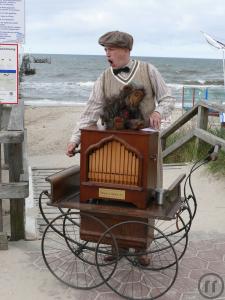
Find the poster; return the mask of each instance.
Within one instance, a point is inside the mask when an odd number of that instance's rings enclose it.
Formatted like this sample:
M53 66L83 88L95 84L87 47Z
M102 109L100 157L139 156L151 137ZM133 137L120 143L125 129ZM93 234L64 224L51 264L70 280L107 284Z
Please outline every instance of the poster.
M0 44L0 104L17 104L18 102L18 45L16 44Z
M24 0L0 0L0 43L15 43L24 44L25 26L25 7Z

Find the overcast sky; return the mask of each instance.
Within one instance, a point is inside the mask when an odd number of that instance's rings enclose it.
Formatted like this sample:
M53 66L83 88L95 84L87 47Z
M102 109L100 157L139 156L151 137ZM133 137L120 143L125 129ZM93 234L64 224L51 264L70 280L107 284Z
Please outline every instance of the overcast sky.
M108 31L117 30L129 32L134 38L134 44L132 55L141 56L180 57L221 58L220 51L207 44L200 30L206 32L221 41L225 42L225 0L26 0L26 39L25 52L42 53L83 54L104 54L103 48L97 44L98 37Z

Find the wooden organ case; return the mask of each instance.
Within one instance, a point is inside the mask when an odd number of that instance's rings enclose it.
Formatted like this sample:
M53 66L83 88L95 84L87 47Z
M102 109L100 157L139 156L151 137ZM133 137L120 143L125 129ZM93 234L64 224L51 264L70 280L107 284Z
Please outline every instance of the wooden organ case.
M94 126L81 130L81 159L80 182L80 201L85 202L90 199L112 199L115 201L120 201L132 203L138 208L143 209L147 207L149 196L149 189L156 189L157 174L158 132L135 131L129 130L100 130Z
M98 199L107 208L107 203L117 205L119 210L121 206L133 207L139 209L146 209L148 205L151 190L156 188L157 179L158 141L158 132L123 130L111 130L99 128L95 126L92 126L81 130L81 152L80 185L80 202L84 203L89 201ZM130 226L123 233L120 240L120 246L136 247L145 248L149 242L149 232L142 232L140 224L138 228ZM101 235L100 228L98 228L83 216L81 220L80 232L82 239L90 241L97 241ZM110 214L110 210L105 214L94 214L99 218L107 225L110 226L123 221L134 220L128 216ZM144 222L150 222L146 219L135 218L135 220Z

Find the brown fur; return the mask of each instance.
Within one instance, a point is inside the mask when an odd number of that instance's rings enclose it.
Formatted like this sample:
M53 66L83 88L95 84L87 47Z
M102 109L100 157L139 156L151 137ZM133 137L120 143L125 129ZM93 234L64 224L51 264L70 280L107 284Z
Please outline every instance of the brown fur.
M133 84L130 84L123 87L119 94L114 96L110 98L105 98L105 103L103 109L103 114L101 115L102 123L106 124L107 128L112 128L121 129L125 128L136 129L143 128L144 124L143 117L139 108L139 104L143 99L145 95L145 91L143 87L137 86Z

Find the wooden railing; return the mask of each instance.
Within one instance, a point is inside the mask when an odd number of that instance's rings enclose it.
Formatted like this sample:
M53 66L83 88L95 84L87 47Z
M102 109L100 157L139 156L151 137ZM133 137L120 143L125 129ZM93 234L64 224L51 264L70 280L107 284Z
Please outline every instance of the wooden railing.
M225 150L225 140L212 134L207 131L208 125L208 119L209 111L225 112L225 105L220 105L210 104L205 101L200 101L193 106L193 108L188 111L179 118L170 126L161 133L161 137L163 154L163 159L169 155L194 138L197 138L198 144L197 142L197 147L203 141L209 144L213 145L217 144L220 145L223 150ZM196 116L197 116L196 126L188 130L186 134L177 140L171 145L167 147L166 144L167 138L177 130L179 129L189 121Z
M25 235L24 225L25 203L25 198L28 197L29 191L29 181L26 151L26 132L24 129L24 105L21 99L18 104L10 105L0 105L1 114L0 115L0 140L2 157L0 156L0 174L4 168L4 173L7 173L8 179L3 182L0 176L0 199L10 199L10 216L11 236L11 240L15 240L24 239ZM4 229L2 225L2 202L0 208L0 233Z

